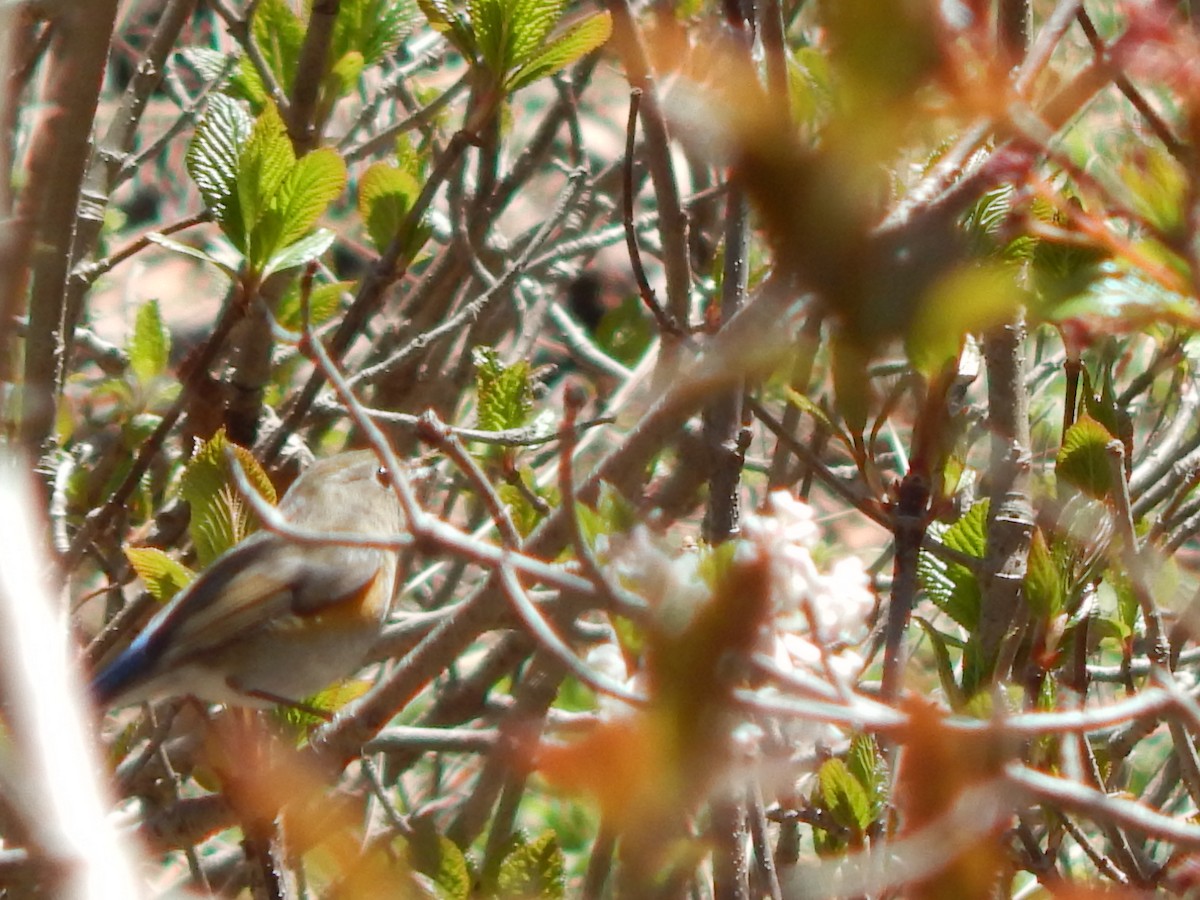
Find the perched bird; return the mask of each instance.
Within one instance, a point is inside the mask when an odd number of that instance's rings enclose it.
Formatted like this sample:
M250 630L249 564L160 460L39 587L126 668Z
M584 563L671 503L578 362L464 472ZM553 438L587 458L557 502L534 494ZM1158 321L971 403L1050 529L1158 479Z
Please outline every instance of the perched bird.
M297 542L264 529L227 551L152 618L133 642L95 676L91 688L102 709L171 696L191 696L209 702L262 707L283 703L296 704L355 670L378 635L396 592L398 552L374 548ZM370 450L339 454L310 466L291 487L277 507L286 522L309 531L386 537L401 532L403 518L386 470Z

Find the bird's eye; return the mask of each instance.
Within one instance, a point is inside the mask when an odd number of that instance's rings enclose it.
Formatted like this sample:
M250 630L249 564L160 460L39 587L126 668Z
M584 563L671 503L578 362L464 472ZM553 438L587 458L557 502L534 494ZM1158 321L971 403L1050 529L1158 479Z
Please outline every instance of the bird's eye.
M375 477L378 483L384 487L390 487L392 483L392 477L391 472L385 467L381 466L376 469Z

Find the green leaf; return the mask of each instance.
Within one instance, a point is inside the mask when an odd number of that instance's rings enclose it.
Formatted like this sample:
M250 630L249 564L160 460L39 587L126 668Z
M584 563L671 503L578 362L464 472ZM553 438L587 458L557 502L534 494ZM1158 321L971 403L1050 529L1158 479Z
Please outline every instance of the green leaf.
M328 321L338 310L343 293L351 291L356 283L352 281L338 281L314 286L309 297L309 308L310 324L316 326ZM275 317L281 326L292 331L297 331L301 328L300 281L297 279L292 282L280 300L275 313Z
M286 178L296 165L296 159L282 119L273 104L268 104L255 122L250 136L238 159L236 190L242 218L241 224L247 236L251 236L260 221L270 208ZM238 247L245 253L253 267L257 268L277 247L268 245L254 248L252 239L246 241L247 246Z
M382 62L398 48L403 38L412 31L418 12L413 0L342 0L332 40L333 58L342 59L346 53L355 52L360 54L365 68Z
M508 12L505 0L468 0L468 11L479 54L490 71L500 80L506 74L510 65Z
M257 5L252 25L252 36L278 83L285 88L293 83L307 28L305 23L293 10L287 0L263 0Z
M606 43L611 35L612 25L610 14L606 11L587 18L575 24L564 33L523 63L518 59L519 69L506 81L506 91L514 92L538 80L555 74Z
M263 499L272 504L276 503L276 495L272 484L249 450L228 441L222 429L210 441L201 443L185 468L180 483L180 493L191 509L189 532L196 546L199 559L206 566L257 528L257 521L235 486L225 458L225 447L231 448L253 486Z
M152 547L126 547L124 552L132 567L145 584L148 591L157 600L165 603L195 578L195 573L160 549Z
M170 334L162 320L157 300L150 300L140 307L136 317L134 330L128 345L128 350L131 368L140 383L145 385L165 372L168 362L170 347Z
M476 385L478 398L477 417L479 428L486 430L502 430L524 426L532 409L532 388L529 363L523 360L505 366L494 349L481 347L474 350L474 358L476 369Z
M308 153L294 164L280 185L277 194L271 198L270 217L279 223L278 235L271 235L270 247L286 247L309 233L334 199L342 193L347 179L346 166L339 154L331 148L321 148Z
M1017 272L1013 267L995 263L973 263L954 269L944 275L927 291L909 325L905 337L905 349L913 368L931 381L959 356L966 335L983 331L1010 319L1024 298L1024 293L1018 285Z
M926 592L937 607L972 634L977 628L982 599L978 582L970 569L956 562L949 562L928 551L922 551L918 559L918 575ZM989 503L985 500L976 504L954 524L940 531L940 538L948 547L971 557L982 558L986 551L986 527ZM938 535L939 529L933 529L933 534Z
M238 60L237 69L230 85L230 93L247 101L253 111L261 111L271 100L266 88L254 65L248 57L243 55Z
M509 43L511 47L509 65L524 66L543 45L562 16L566 5L565 0L511 0L508 4L511 36Z
M336 235L328 229L321 228L280 250L271 257L263 268L262 276L264 279L275 273L291 268L304 265L320 257L333 243Z
M517 530L524 538L541 522L542 514L532 505L524 492L514 484L504 483L497 490L498 496L508 509L510 517ZM536 496L537 492L533 477L526 477L527 468L518 473L518 477L522 477L530 489Z
M474 33L470 25L455 9L455 4L449 0L417 0L418 5L431 27L440 32L459 50L468 61L473 61L478 54L478 48Z
M437 834L426 820L418 820L416 829L407 846L409 864L417 871L429 877L433 882L440 900L466 900L470 895L472 879L467 861L459 847L447 837Z
M384 252L399 231L420 191L420 186L412 173L384 162L372 164L359 179L358 196L358 209L371 239L377 250Z
M628 295L616 307L605 312L595 332L595 341L608 355L627 366L634 366L642 359L654 340L656 331L646 314L640 300L636 295Z
M1064 567L1054 556L1041 529L1037 528L1034 532L1028 556L1027 569L1024 581L1024 591L1027 603L1034 614L1043 621L1048 621L1056 616L1063 610L1067 590Z
M870 734L859 733L852 738L846 761L847 768L857 781L865 788L871 804L872 820L876 819L883 810L887 796L887 778L888 766L874 738Z
M818 773L818 780L825 805L835 821L860 837L873 820L872 805L864 787L851 773L845 762L838 758L832 758L823 763Z
M956 680L953 660L950 655L947 637L921 616L913 616L914 620L922 629L929 639L934 655L939 681L952 710L961 710L965 702L965 695Z
M236 189L241 149L248 139L253 127L253 122L236 101L224 95L215 94L210 97L207 109L195 132L185 159L185 165L205 202L236 246L240 245L240 237L235 240L235 233L239 232L241 219L236 194Z
M565 861L555 833L548 829L532 842L519 841L501 863L497 879L498 893L503 898L526 898L535 897L556 900L563 897L565 892Z
M822 408L808 397L800 393L788 385L785 390L788 402L810 416L829 433L837 433L837 429Z
M871 398L869 380L865 377L868 367L869 359L866 351L851 341L836 335L831 342L831 365L837 408L852 435L861 436L865 431Z
M203 251L160 234L153 232L146 234L146 240L172 251L215 266L231 278L236 277L237 271L233 267Z
M1115 438L1104 426L1085 413L1068 429L1056 458L1055 472L1057 478L1098 499L1104 499L1112 488L1107 445Z
M349 93L355 86L365 68L365 62L362 53L352 51L344 54L332 65L323 82L323 89L327 95L333 98L340 98Z

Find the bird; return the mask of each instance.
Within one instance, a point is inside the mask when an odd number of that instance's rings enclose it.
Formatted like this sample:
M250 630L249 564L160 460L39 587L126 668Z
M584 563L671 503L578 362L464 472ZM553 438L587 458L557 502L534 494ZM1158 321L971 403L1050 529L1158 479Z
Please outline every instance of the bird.
M223 554L151 618L132 642L92 678L92 696L101 710L186 695L208 703L263 708L284 704L305 708L304 700L355 671L379 634L397 591L399 552L393 549L300 542L274 531L260 530ZM321 533L397 537L402 533L404 517L391 485L391 474L371 450L344 452L312 464L294 483L279 503L278 512L292 526Z

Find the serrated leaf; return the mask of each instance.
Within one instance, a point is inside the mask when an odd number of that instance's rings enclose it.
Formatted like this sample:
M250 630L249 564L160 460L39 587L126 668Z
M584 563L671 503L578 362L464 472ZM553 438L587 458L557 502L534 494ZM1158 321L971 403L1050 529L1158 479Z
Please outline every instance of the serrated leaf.
M304 265L320 257L334 243L335 235L330 229L320 228L279 251L271 257L263 268L263 279L275 273L291 268Z
M476 348L474 354L478 403L476 412L479 429L497 431L524 426L532 409L532 389L529 363L522 360L507 366L502 363L496 351L490 348Z
M343 191L347 178L346 166L339 154L331 148L321 148L308 153L294 164L280 185L277 194L272 198L269 216L278 221L278 233L270 235L270 247L286 247L308 234L329 206Z
M470 896L472 879L467 861L460 848L448 838L437 833L429 820L421 818L414 821L414 831L408 839L406 848L409 866L432 880L440 900L466 900Z
M818 773L818 779L824 804L835 821L842 826L861 836L872 821L871 804L864 787L850 772L845 763L840 758L832 758L823 763Z
M361 55L364 66L371 66L381 62L395 50L406 35L411 32L417 15L416 5L410 0L342 0L335 26L332 44L334 58L342 58L344 54L355 51Z
M418 5L431 27L442 34L469 60L473 60L477 55L477 44L471 27L463 17L458 14L451 0L417 0Z
M189 532L196 546L199 559L205 566L257 528L254 514L237 491L225 458L225 447L231 448L254 488L270 504L277 502L274 487L250 451L229 441L221 429L210 441L200 443L181 476L180 493L191 509Z
M508 54L510 27L506 0L468 0L468 13L478 52L483 61L498 81L507 73L509 66Z
M874 738L870 734L859 733L852 738L846 761L847 768L857 781L865 788L871 804L872 822L876 819L883 810L887 796L887 765Z
M612 23L610 14L606 11L589 17L574 25L522 64L518 58L519 69L506 81L506 90L514 92L538 80L555 74L606 43L611 35Z
M248 57L243 55L238 60L237 69L231 81L229 91L232 95L242 98L248 102L252 110L260 111L271 101L265 85L253 64Z
M555 833L548 829L531 842L519 841L501 863L497 878L498 895L504 898L524 898L535 897L556 900L563 897L565 892L565 861Z
M1036 527L1033 535L1028 556L1024 587L1026 601L1035 615L1043 621L1048 621L1060 613L1065 603L1066 587L1062 565L1055 558L1041 529Z
M231 278L236 276L237 272L233 267L203 251L160 234L153 232L146 234L147 240L169 250L215 266Z
M208 207L237 247L240 242L240 212L236 196L236 188L241 150L248 139L253 127L253 122L236 101L224 95L215 94L210 97L207 109L196 130L185 159L185 165Z
M145 584L148 591L156 600L165 603L196 577L194 572L162 550L154 547L126 547L124 552L134 570Z
M978 582L971 570L961 564L947 561L928 551L922 551L918 559L918 575L927 594L938 608L969 632L974 633L977 627L982 599ZM976 504L948 528L932 531L950 548L971 557L982 558L986 551L986 527L989 504L984 500Z
M140 307L137 314L133 333L129 341L128 350L131 369L141 384L145 385L164 373L168 363L170 347L170 334L162 320L158 302L150 299Z
M255 228L271 206L283 183L296 164L296 159L282 119L273 104L268 104L255 122L251 134L238 159L236 191L241 212L241 224L248 239L241 249L256 268L276 248L272 247L254 247L252 239Z
M372 165L363 174L359 182L358 193L358 208L372 242L381 253L385 251L398 232L420 191L420 186L412 173L386 163L380 162Z
M356 282L350 281L338 281L314 286L309 297L309 308L310 324L316 326L328 321L338 309L343 293L352 291ZM294 280L280 300L276 309L275 316L281 326L292 331L297 331L301 328L300 287L300 280Z
M1092 497L1104 499L1112 488L1107 445L1114 439L1112 434L1100 423L1085 413L1068 429L1056 458L1055 472L1058 479L1072 485Z
M562 16L566 3L562 0L515 0L511 4L510 20L511 24L510 52L509 65L519 67L528 64L543 46Z
M304 22L293 10L286 0L262 0L257 5L252 23L252 36L280 86L288 86L293 82L307 28Z

